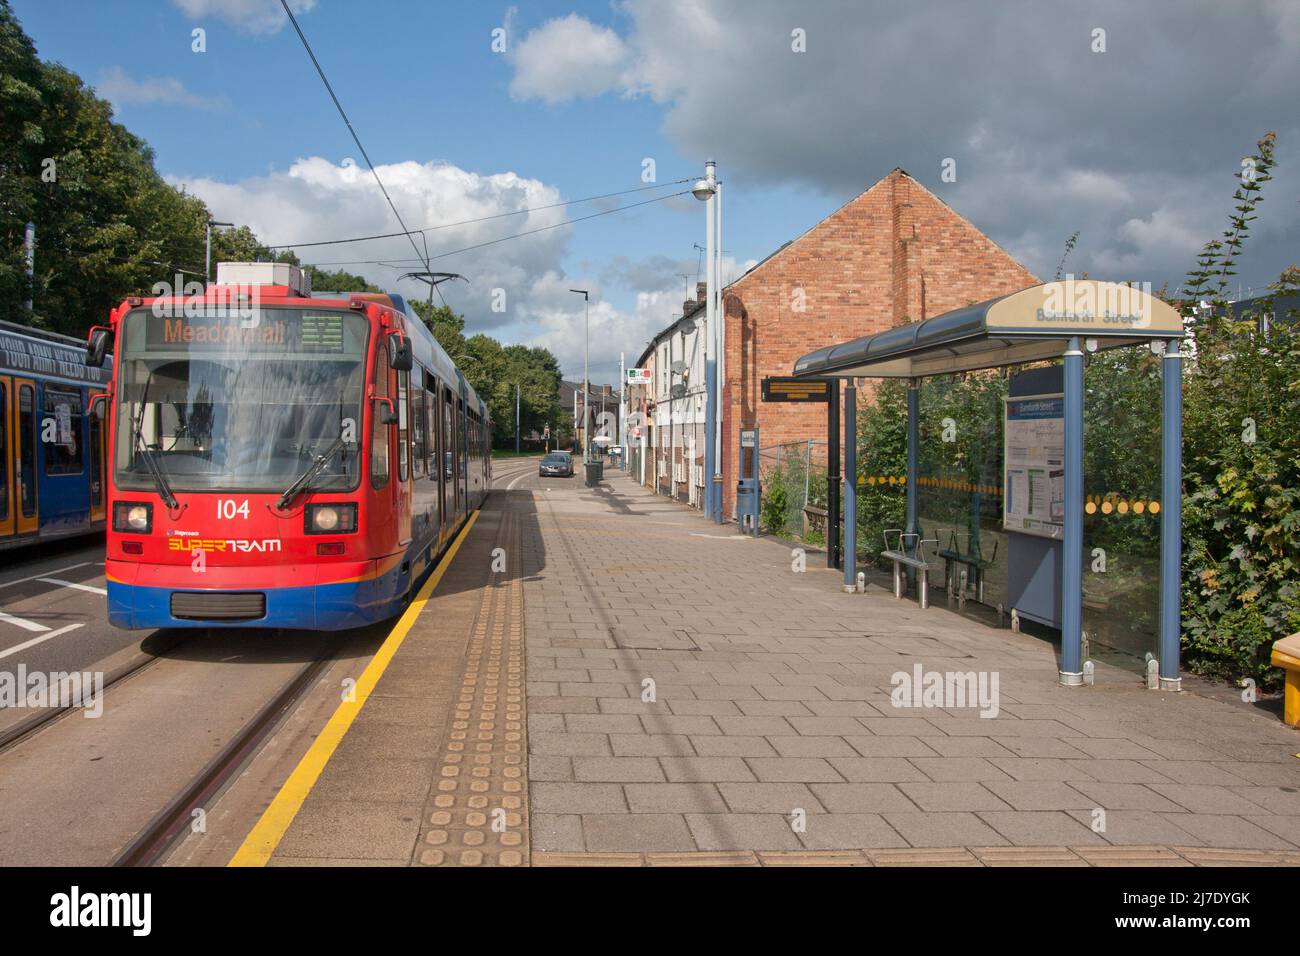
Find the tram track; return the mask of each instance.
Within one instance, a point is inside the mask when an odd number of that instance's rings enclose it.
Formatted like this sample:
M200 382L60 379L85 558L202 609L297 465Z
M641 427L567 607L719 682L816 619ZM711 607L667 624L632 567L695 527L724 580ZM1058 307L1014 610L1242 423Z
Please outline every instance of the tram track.
M137 835L112 862L115 867L151 866L161 862L184 838L190 830L195 810L206 810L225 787L256 754L263 743L275 730L307 691L335 660L344 642L336 636L322 653L302 667L244 726L221 750Z
M31 716L0 732L0 755L27 741L61 719L82 709L82 706L57 706L44 708ZM179 632L165 636L166 643L154 653L139 653L105 675L100 693L105 694L112 688L152 667L160 660L161 656L174 649L184 638Z

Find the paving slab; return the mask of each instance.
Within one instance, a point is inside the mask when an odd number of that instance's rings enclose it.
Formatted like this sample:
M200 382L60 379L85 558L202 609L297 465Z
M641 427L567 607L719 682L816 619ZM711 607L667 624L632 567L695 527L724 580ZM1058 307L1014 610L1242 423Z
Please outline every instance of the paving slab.
M1055 646L934 605L927 612L878 588L850 595L812 553L804 573L793 572L786 540L741 538L612 470L597 491L557 482L493 494L457 558L314 787L271 861L277 865L348 861L432 865L649 866L927 865L972 866L1298 865L1300 850L1300 734L1230 696L1146 690L1135 676L1101 665L1096 687L1060 688ZM923 670L998 674L997 708L895 706L890 692L919 665ZM509 573L489 572L495 547L505 549Z

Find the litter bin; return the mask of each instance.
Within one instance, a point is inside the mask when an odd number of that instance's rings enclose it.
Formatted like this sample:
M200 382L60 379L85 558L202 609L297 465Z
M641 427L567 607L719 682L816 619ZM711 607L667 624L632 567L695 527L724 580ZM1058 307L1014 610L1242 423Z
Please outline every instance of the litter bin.
M599 484L603 478L603 461L599 460L593 460L585 463L585 485L588 487L593 487Z
M735 507L739 529L742 533L747 532L756 537L759 531L759 511L760 499L759 480L755 478L742 479L737 483Z

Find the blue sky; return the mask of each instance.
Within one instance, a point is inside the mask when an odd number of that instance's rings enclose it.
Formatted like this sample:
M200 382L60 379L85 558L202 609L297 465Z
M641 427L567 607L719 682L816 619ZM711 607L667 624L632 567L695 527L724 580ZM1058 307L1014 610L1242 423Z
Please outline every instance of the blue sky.
M836 0L806 6L772 0L638 0L518 4L295 0L299 20L410 227L640 187L643 159L654 159L658 182L697 175L712 153L728 186L725 248L733 271L779 247L896 166L904 167L1039 274L1050 277L1069 233L1082 232L1071 266L1096 277L1178 282L1203 242L1223 228L1235 167L1266 129L1278 130L1280 168L1257 226L1258 248L1241 269L1243 284L1264 284L1300 255L1295 174L1300 124L1292 96L1300 84L1300 6L1260 0L1222 7L1198 0L1170 9L1113 0L1049 9L1040 4L880 6ZM264 241L282 242L391 231L396 224L373 183L341 165L361 158L275 0L13 0L15 11L43 58L61 61L114 102L119 120L154 146L160 172L206 198L218 218L251 223ZM467 315L471 329L553 348L570 376L582 367L581 307L568 287L593 288L593 380L614 378L620 349L633 360L647 337L680 310L682 272L693 273L703 233L703 206L686 196L442 260L436 267L466 272L473 282L443 287L449 303ZM447 250L609 207L605 204L440 231L429 237L435 250ZM410 256L401 241L314 250L308 258L321 264ZM372 280L391 287L400 270L356 264ZM493 288L509 291L509 309L494 315L487 305ZM958 156L959 182L941 183L940 162ZM1099 24L1110 48L1101 57L1088 47ZM505 54L490 48L496 27L508 30ZM206 30L206 53L191 52L194 28ZM791 30L806 32L807 50L794 53Z

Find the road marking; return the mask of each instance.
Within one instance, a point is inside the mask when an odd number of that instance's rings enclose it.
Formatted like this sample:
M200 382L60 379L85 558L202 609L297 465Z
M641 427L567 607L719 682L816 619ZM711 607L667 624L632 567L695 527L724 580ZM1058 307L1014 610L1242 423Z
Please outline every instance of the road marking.
M0 652L0 660L84 626L86 622L77 622L45 633L38 637Z
M341 703L229 862L228 866L266 866L319 777L442 578L480 514L476 510L369 663L355 685L355 699Z
M12 581L0 583L0 588L13 586L35 580L38 580L45 576L62 574L75 569L91 565L93 562L84 562L47 572L42 572L23 578Z
M106 589L50 577L42 577L35 579L41 582L97 594L103 596L107 595Z
M49 631L49 628L45 625L35 622L0 611L0 620L17 626L28 631L39 632Z
M531 469L523 472L513 479L507 487L507 490L513 490L516 484L521 480L531 474Z

